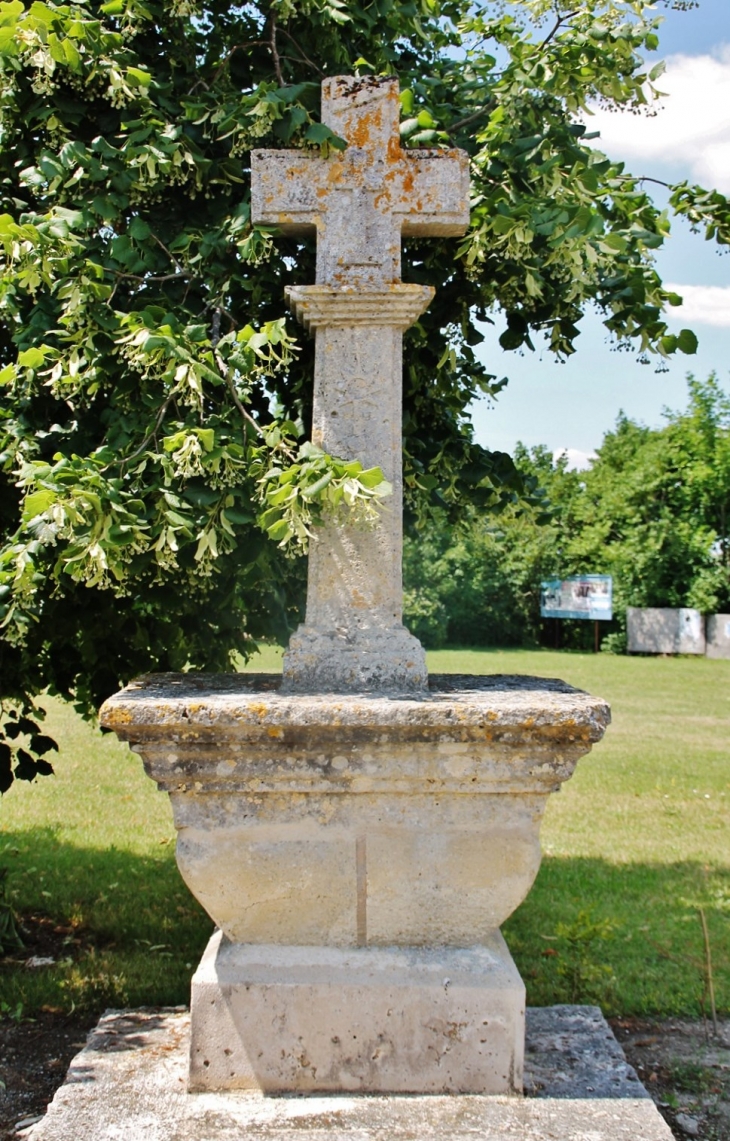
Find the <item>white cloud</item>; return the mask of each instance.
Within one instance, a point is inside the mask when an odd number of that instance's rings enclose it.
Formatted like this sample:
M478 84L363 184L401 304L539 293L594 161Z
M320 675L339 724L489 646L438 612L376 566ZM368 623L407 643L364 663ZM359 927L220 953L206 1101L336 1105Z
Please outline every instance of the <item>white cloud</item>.
M553 451L553 463L557 462L561 457L567 457L567 470L586 470L591 466L591 462L597 458L595 452L588 453L578 449L565 447L566 448L558 448Z
M666 284L666 288L679 294L684 299L680 308L668 307L666 311L667 318L686 323L700 323L720 327L730 327L730 287L674 284Z
M714 55L674 55L667 58L667 71L656 81L656 86L669 97L657 104L657 114L651 116L599 110L585 120L589 131L599 130L602 138L594 143L612 157L629 160L631 173L652 175L651 162L684 167L687 177L724 192L730 191L730 44L722 44ZM636 159L641 160L641 170L637 166Z

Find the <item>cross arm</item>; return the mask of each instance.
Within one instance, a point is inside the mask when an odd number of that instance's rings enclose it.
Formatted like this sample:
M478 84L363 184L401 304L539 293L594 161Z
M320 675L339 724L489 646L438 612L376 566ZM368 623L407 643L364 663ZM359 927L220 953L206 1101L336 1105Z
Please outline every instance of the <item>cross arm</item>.
M459 149L443 150L408 150L403 152L404 170L400 200L396 210L402 217L402 236L461 236L469 227L469 159L467 153Z
M323 162L319 155L291 150L272 150L259 149L251 151L251 220L255 223L277 226L285 235L302 236L312 232L320 218L323 183L321 173Z

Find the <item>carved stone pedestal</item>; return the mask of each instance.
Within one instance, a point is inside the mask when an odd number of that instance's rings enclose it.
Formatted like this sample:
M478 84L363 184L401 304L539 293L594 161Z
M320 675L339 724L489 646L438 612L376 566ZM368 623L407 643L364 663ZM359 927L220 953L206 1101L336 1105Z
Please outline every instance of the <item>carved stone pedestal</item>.
M510 677L435 677L424 696L281 694L280 679L253 675L187 675L143 677L106 703L101 720L142 755L147 772L170 796L178 834L177 857L182 876L223 933L209 948L193 983L191 1088L504 1093L521 1092L524 991L498 928L526 896L540 865L539 828L546 800L602 735L609 718L606 704L556 681Z

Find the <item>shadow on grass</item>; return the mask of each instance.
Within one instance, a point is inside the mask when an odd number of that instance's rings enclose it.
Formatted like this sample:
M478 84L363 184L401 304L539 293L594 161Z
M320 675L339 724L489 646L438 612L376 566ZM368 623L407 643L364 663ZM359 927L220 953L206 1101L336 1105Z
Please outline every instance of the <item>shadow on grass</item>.
M730 869L705 867L688 862L671 864L614 864L598 859L546 857L531 893L503 930L527 986L529 1004L539 1006L563 1001L598 1002L607 1013L698 1016L705 993L706 967L699 907L704 909L708 922L718 1011L730 1010ZM54 934L53 965L33 970L25 966L26 957L37 953L33 947L0 961L0 1012L22 1003L25 1014L47 1007L100 1013L106 1006L175 1005L189 1002L189 980L212 930L212 924L183 883L174 860L173 844L160 846L159 855L141 855L127 850L79 847L59 838L60 829L48 828L0 832L0 866L8 866L10 899L20 917L36 917Z
M26 950L0 961L0 1013L4 1004L14 1010L20 1002L26 1014L45 1007L67 1011L73 1009L100 1013L106 1006L175 1005L189 1002L189 980L214 926L189 892L180 876L174 858L174 842L160 847L159 855L144 855L120 849L79 847L59 839L59 828L44 828L0 832L0 865L9 868L8 885L10 902L28 931ZM34 955L55 958L55 964L36 969L25 967L25 959ZM44 944L34 946L42 928Z

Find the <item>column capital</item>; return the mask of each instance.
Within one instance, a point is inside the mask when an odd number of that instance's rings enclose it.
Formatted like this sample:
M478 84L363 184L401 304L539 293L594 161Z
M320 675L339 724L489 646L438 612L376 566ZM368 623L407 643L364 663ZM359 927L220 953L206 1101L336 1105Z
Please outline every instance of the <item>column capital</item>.
M325 327L388 326L406 330L426 310L434 295L433 287L413 284L394 284L382 290L358 290L353 288L318 285L288 287L285 292L288 305L297 319L310 331Z

